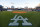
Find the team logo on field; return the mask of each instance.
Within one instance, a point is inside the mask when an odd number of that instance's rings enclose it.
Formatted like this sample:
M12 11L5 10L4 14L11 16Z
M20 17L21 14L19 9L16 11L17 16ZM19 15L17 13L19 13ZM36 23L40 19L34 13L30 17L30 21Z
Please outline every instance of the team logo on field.
M23 21L22 26L28 26L33 25L25 20L29 20L26 18L21 17L23 16L18 16L18 18L16 14L15 17L12 19L10 19L15 21L11 23L9 23L9 26L18 26L20 24L16 22L19 20L22 20ZM22 19L19 19L20 18Z

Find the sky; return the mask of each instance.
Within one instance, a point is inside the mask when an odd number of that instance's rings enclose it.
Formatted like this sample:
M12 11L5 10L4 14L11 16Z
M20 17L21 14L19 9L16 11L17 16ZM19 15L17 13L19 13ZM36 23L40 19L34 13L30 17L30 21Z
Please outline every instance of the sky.
M14 6L15 8L20 7L22 8L27 7L31 8L32 7L33 8L39 4L40 2L40 0L0 0L0 5L4 6L5 8L8 7Z

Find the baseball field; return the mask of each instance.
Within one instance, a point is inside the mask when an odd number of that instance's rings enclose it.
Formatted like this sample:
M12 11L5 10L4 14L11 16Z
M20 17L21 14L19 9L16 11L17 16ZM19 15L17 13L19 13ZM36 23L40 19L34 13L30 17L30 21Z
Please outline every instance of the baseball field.
M16 11L0 11L0 27L40 27L40 12L36 12L36 11L24 12L23 10L22 12L18 11L17 12ZM33 24L31 26L22 26L22 23L23 21L20 20L20 21L17 22L19 23L19 26L9 26L9 23L14 21L11 20L10 19L14 18L15 15L17 15L17 16L22 16L23 18L26 18L28 19L27 22L29 22ZM23 12L24 12L24 13Z

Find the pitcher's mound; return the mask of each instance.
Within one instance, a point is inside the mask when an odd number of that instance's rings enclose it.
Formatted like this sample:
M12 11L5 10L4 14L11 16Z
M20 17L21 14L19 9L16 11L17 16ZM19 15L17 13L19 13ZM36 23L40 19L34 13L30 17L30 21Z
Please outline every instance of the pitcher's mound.
M15 11L11 13L28 13L24 11L21 12Z

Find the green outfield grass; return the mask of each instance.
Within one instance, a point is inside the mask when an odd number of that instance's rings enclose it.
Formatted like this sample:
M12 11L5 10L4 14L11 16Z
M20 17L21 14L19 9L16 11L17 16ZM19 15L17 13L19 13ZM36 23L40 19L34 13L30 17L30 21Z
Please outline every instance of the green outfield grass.
M40 12L36 12L34 11L25 13L21 13L19 14L20 13L13 13L9 11L3 11L1 12L0 10L0 27L40 27ZM22 26L21 23L24 21L18 21L20 24L19 26L8 26L9 23L14 21L10 20L11 19L16 15L17 14L18 14L18 16L20 15L25 18L28 18L28 22L32 23L32 26Z

